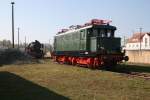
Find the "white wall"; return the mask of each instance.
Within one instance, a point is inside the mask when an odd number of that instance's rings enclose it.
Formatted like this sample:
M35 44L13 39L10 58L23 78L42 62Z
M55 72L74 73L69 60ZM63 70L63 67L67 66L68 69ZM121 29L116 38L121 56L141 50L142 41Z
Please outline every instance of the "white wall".
M143 51L135 50L128 50L127 49L126 54L129 58L129 61L127 62L138 63L145 63L150 64L150 50L141 50Z
M150 50L150 36L146 34L143 36L143 41L141 43L141 49L144 50ZM136 42L138 43L127 43L125 49L128 50L140 50L140 42ZM147 43L145 42L146 40L147 38ZM145 45L145 43L146 43L146 44Z

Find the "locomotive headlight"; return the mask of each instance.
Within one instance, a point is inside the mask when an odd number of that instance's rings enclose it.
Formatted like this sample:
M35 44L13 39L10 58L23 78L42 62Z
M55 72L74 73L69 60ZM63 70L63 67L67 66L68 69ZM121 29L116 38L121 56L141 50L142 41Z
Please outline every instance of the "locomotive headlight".
M85 52L85 54L88 54L88 52Z

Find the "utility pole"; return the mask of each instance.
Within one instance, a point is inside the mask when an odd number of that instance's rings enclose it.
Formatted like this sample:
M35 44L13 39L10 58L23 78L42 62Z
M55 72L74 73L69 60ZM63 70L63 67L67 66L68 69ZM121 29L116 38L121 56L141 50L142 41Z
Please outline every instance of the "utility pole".
M49 44L50 48L49 50L51 53L51 45L50 42L51 43L49 38Z
M25 50L26 48L26 35L25 37Z
M12 48L14 48L14 4L16 3L12 2L11 1L12 7Z
M18 50L19 48L19 32L20 28L18 26Z
M141 51L142 46L141 43L141 36L143 27L142 29L141 27L139 28L140 32L140 53Z
M126 44L126 39L124 35L124 48Z

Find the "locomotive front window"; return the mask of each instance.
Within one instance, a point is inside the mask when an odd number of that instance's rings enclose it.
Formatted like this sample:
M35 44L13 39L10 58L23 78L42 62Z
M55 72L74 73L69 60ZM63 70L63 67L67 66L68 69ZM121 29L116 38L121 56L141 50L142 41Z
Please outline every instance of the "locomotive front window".
M114 30L107 30L107 33L108 37L114 37Z
M107 28L103 29L105 28L92 28L94 29L89 29L88 32L88 34L90 34L90 32L92 37L98 37L96 36L103 37L114 37L114 30L110 29L105 29Z
M110 30L107 31L107 36L110 37L112 37L112 31Z
M106 35L105 30L104 29L100 29L99 31L100 35L100 37L105 37Z
M102 37L114 37L114 30L107 29L109 30L105 29L99 29L99 36Z
M93 29L93 34L94 38L96 36L98 36L98 29Z

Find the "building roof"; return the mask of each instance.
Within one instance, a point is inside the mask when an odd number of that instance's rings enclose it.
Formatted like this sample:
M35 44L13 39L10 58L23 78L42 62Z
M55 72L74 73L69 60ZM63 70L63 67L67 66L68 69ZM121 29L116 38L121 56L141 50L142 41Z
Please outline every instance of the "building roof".
M126 43L136 43L141 41L139 40L143 41L143 38L145 34L148 34L150 37L150 32L144 32L142 33L134 33L132 37L128 39L128 42Z

